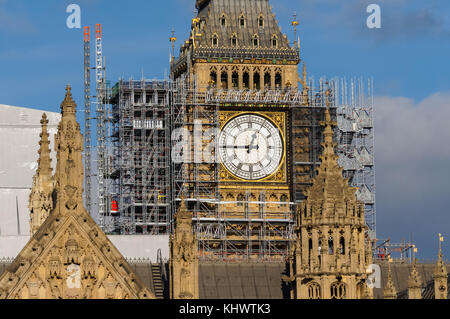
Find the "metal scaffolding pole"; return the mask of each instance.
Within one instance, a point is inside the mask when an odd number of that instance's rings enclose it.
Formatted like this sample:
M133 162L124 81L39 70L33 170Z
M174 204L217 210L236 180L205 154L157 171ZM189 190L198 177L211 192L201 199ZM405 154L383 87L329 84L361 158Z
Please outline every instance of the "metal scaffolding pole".
M84 123L85 124L84 131L84 162L85 172L84 176L85 180L85 205L87 210L90 215L92 215L91 188L92 166L91 159L91 91L90 84L91 86L90 69L90 27L84 27L84 100L85 104Z

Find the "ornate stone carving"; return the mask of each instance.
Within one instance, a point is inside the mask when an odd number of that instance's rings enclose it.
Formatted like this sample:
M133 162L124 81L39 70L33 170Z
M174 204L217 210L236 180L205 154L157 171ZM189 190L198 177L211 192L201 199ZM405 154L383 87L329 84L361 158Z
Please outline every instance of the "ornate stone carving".
M32 188L29 199L30 219L30 232L32 236L47 218L52 210L54 205L52 196L54 188L54 181L52 173L49 143L49 135L47 130L48 120L46 114L44 113L41 120L42 131L40 135L41 139L39 143L40 147L39 152L38 167L33 179Z
M293 274L291 284L294 298L311 298L311 292L305 284L312 280L318 284L321 292L320 298L346 298L350 299L371 298L373 293L365 284L368 276L366 270L371 261L370 256L370 243L366 236L367 225L365 225L363 204L357 201L355 193L356 189L349 186L348 180L343 177L342 170L338 165L338 156L334 153L333 131L332 126L336 125L331 119L330 112L327 107L325 121L321 123L325 127L324 132L323 153L320 158L322 164L318 167L317 174L312 181L312 186L305 191L306 198L297 212L297 225L296 236L297 243L294 258L290 261ZM318 294L313 294L315 298Z
M192 213L188 211L183 198L182 199L181 204L176 216L176 224L175 231L170 241L170 251L171 255L170 261L171 283L171 299L198 299L198 271L197 240L193 233L192 226Z

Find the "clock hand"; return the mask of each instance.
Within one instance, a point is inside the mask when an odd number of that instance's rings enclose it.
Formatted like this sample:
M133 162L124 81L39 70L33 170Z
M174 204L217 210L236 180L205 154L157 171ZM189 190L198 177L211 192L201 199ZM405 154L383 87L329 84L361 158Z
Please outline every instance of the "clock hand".
M254 149L258 150L259 149L259 145L254 145L254 141L255 143L257 136L255 132L252 136L252 140L248 148L248 152L249 154L251 150Z

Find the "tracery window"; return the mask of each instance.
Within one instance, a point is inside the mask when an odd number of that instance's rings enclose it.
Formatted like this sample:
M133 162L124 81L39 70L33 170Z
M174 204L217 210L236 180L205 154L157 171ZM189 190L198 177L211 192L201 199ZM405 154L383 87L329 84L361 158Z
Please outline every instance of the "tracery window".
M315 282L311 282L307 287L308 293L308 298L311 299L321 299L321 288L319 284Z
M340 282L334 282L330 287L330 291L331 299L345 299L346 297L346 286L344 283Z

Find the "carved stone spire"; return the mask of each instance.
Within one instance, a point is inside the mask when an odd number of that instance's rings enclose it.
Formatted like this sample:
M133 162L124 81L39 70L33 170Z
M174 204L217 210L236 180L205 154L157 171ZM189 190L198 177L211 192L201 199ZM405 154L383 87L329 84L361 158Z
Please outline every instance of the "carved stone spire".
M176 215L175 230L170 241L170 250L171 292L171 299L199 299L198 284L198 256L197 239L193 232L192 225L192 213L186 207L184 195L182 195L179 209Z
M83 179L82 154L83 148L83 139L80 131L80 127L76 120L76 105L72 98L70 85L66 86L66 95L61 105L62 117L58 127L58 132L55 138L55 150L57 153L57 164L55 177L56 181L57 201L57 206L61 211L72 210L76 209L78 205L82 205Z
M53 208L53 202L52 195L54 188L54 182L52 174L49 141L49 135L47 130L48 120L46 114L44 113L40 122L42 127L42 131L40 135L39 150L38 167L33 178L33 184L29 199L30 219L30 229L31 237L36 232L49 215Z
M384 289L384 299L397 299L397 292L394 284L392 279L391 268L391 264L389 263L388 277L386 285Z
M357 189L349 186L348 180L343 177L342 169L338 165L338 157L334 152L333 129L337 122L332 121L329 106L325 113L325 120L320 124L325 127L323 133L324 139L322 144L323 152L320 157L321 163L317 170L317 174L312 180L312 186L305 191L306 199L300 206L297 216L297 242L295 254L295 277L296 285L295 290L296 298L321 298L325 299L334 298L350 299L371 298L373 294L371 290L367 285L368 275L366 270L371 260L370 243L367 243L363 204L357 200L355 193Z
M435 299L447 299L448 285L448 274L447 269L444 262L443 262L441 246L439 249L438 258L434 271L433 278L434 276L435 295Z
M414 259L414 260L411 271L408 281L408 293L409 299L422 299L422 281L417 269L416 264L416 259Z

